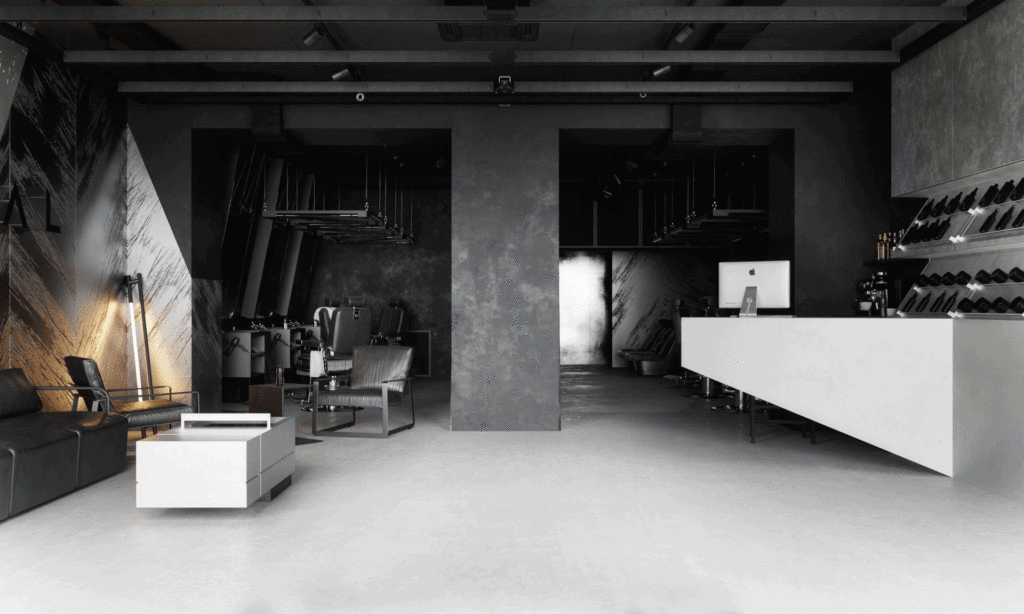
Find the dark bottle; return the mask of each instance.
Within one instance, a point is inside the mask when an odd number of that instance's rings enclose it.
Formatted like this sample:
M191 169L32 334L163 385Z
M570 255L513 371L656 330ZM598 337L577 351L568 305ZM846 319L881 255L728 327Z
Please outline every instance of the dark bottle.
M1004 214L996 225L994 230L999 231L1005 229L1012 219L1015 208L1012 204L1011 206Z
M1005 203L1014 189L1014 181L1010 180L1002 186L997 195L993 201L993 204L999 205Z
M975 303L975 308L978 312L983 313L987 313L991 310L992 306L991 302L984 298L979 298Z
M993 184L986 192L982 197L980 201L978 207L983 208L989 206L992 202L994 198L998 195L999 189L998 184Z
M929 285L933 286L937 286L941 285L941 277L937 273L933 273L928 277L929 281Z
M919 214L917 218L918 220L922 220L928 217L931 213L932 205L934 204L934 200L930 200L926 202L926 203Z
M963 192L961 192L949 202L944 211L945 214L949 215L957 211L961 202L961 199L963 195Z
M948 199L945 195L941 200L934 204L930 215L934 218L939 218L943 213Z
M971 276L964 271L960 271L954 278L954 283L957 285L966 285L971 280Z
M1015 220L1012 222L1011 226L1014 228L1018 228L1024 225L1024 208L1022 210Z
M946 297L946 293L944 290L936 299L930 311L930 312L934 313L938 311L942 306Z
M930 284L929 276L923 274L918 277L917 284L920 287L928 287Z
M918 296L917 292L911 292L910 296L907 300L903 310L905 312L910 312L914 305ZM1021 300L1024 302L1024 299Z
M990 274L986 270L981 270L974 276L974 282L980 284L988 284L991 280Z
M992 271L991 276L991 280L993 283L1000 284L1006 283L1008 280L1008 274L998 268L997 268Z
M1018 283L1024 282L1024 271L1017 267L1013 267L1008 274L1008 278L1012 281Z
M1015 201L1019 200L1024 197L1024 177L1018 183L1016 189L1012 192L1010 196L1010 200Z
M955 282L955 278L953 274L948 271L941 276L940 281L943 286L952 286Z
M1011 305L1006 299L1002 297L998 297L993 301L992 306L993 311L1000 313L1005 313L1011 309Z
M922 242L929 242L934 240L935 235L941 225L938 221L934 221L929 224L927 224L922 234Z
M904 245L910 245L914 243L919 227L914 223L906 232L902 239L901 243Z
M1017 296L1010 304L1010 309L1016 313L1020 314L1024 314L1024 297Z
M960 204L959 209L961 212L965 212L969 210L976 200L978 190L976 187L968 196L964 198Z
M968 298L964 298L959 304L957 308L960 312L964 313L968 313L972 312L974 308L974 303Z
M995 222L998 215L998 210L995 210L985 221L982 225L979 230L980 233L985 233L989 231Z
M917 307L916 312L922 312L927 306L933 293L929 292L930 293L926 294Z
M941 224L935 233L933 240L937 240L941 239L945 237L951 226L951 218L946 218Z
M958 289L947 301L943 307L941 312L949 312L953 307L956 303L959 293Z

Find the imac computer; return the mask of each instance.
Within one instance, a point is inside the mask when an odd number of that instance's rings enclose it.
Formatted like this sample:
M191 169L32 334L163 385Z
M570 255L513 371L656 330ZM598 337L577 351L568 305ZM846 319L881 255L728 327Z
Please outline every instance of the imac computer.
M786 261L765 261L725 262L719 263L719 308L739 308L741 316L756 316L758 308L773 309L790 309L790 261Z

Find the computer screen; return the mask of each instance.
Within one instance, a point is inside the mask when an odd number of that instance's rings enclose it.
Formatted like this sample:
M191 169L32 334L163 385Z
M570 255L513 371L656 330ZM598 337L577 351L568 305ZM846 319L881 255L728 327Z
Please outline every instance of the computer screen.
M750 261L746 262L719 262L719 308L740 308L745 290L749 286L757 287L757 308L762 309L790 309L790 261Z

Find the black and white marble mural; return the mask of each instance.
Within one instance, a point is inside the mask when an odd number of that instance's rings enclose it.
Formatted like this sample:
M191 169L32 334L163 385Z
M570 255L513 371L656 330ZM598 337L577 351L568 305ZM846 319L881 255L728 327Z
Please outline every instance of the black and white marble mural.
M697 307L702 297L711 296L717 291L717 266L715 262L682 253L665 253L654 251L617 251L612 253L612 367L625 367L629 365L617 354L619 349L641 346L657 325L659 320L674 317L678 300L686 307Z
M193 281L140 151L130 130L126 128L127 169L126 173L127 195L127 267L131 276L141 272L144 281L147 322L154 383L158 385L169 385L175 390L192 390L192 301ZM136 327L141 332L141 319L137 313ZM129 365L129 371L134 379L134 365ZM145 384L144 364L142 380Z
M29 52L25 58L0 146L0 183L5 207L16 185L24 207L25 219L15 212L10 226L3 228L0 252L5 257L1 282L6 290L0 303L3 366L22 368L36 385L62 384L69 380L62 359L69 354L96 358L109 387L121 387L125 381L124 335L127 319L120 305L125 262L123 108L109 87L92 83L48 59ZM47 410L66 410L70 404L68 395L50 394L44 397ZM7 78L6 69L0 67L0 81Z

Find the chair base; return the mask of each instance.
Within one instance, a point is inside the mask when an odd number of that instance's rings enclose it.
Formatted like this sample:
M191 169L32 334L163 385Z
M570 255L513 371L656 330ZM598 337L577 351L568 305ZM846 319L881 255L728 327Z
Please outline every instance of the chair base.
M373 438L384 439L391 435L414 427L416 423L411 423L390 429L386 432L334 432L326 433L323 431L332 431L354 425L354 422L348 424L322 429L314 433L314 435L344 438Z

